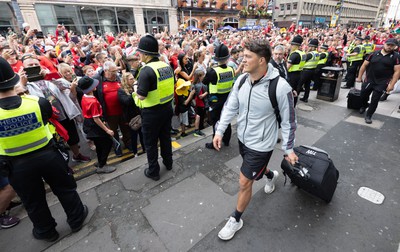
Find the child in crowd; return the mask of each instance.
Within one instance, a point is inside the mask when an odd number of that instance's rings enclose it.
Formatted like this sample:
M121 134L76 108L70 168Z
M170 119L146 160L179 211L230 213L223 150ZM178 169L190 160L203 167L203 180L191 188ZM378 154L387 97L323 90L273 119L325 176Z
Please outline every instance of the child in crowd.
M194 136L202 136L206 135L200 130L204 129L204 120L206 112L207 102L207 97L208 93L207 86L201 82L203 81L205 75L203 70L199 69L197 69L194 73L193 88L194 86L195 96L194 94L195 106L196 117L195 122L195 129Z
M102 120L102 110L101 106L99 102L96 98L93 93L100 81L91 78L87 76L83 76L78 82L78 85L84 94L81 101L82 113L84 117L83 130L86 134L88 139L90 139L95 143L98 161L96 173L110 173L116 170L116 168L107 164L107 159L110 151L113 145L113 140L112 140L114 133L111 129L108 128Z
M183 79L179 79L176 83L176 88L175 92L177 96L176 103L176 109L179 114L179 117L181 125L181 137L183 137L187 136L186 131L186 127L190 126L189 125L189 120L188 111L190 107L190 103L193 98L194 94L194 90L193 89L191 93L189 90L191 85L191 81L186 81Z

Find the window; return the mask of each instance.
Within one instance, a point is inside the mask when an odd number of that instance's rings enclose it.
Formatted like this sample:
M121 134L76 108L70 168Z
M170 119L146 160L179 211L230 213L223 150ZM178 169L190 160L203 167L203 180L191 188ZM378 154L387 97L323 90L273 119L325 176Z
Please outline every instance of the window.
M145 29L147 33L155 33L163 31L165 27L169 27L168 10L150 9L143 9L144 18L145 24Z
M293 3L293 10L297 10L297 3Z
M280 4L280 10L283 11L284 11L284 4Z
M0 34L2 34L6 35L7 31L8 31L8 27L11 27L14 32L18 33L19 31L19 27L11 1L9 2L0 2L0 8L1 12L0 19Z
M62 24L70 31L72 31L76 34L86 34L89 27L98 34L103 34L106 32L118 33L130 30L131 31L136 32L135 22L132 8L121 8L107 7L85 6L62 5L40 4L35 4L36 13L38 17L41 26L44 33L50 33L54 34L57 24Z
M287 3L286 5L286 9L289 10L291 10L291 3Z

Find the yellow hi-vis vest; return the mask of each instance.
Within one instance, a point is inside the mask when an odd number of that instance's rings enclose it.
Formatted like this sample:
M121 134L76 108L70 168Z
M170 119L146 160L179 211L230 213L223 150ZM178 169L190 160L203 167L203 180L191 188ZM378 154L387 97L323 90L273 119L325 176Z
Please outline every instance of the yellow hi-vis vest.
M369 43L365 43L364 45L363 43L363 46L365 50L365 54L371 54L374 50L374 44Z
M38 102L39 98L34 96L22 96L22 102L19 108L8 110L0 108L0 155L9 156L17 156L37 150L47 145L52 138L53 137L49 129L48 124L44 125L39 104Z
M300 56L301 60L299 64L297 64L291 65L291 66L288 70L288 72L295 72L302 71L306 62L306 55L303 51L299 50L294 50L296 51L291 52L289 56L289 58L292 53L298 53Z
M306 62L304 66L304 69L315 69L317 67L319 60L320 57L318 52L317 51L316 51L309 52L312 54L312 58L307 61Z
M156 75L157 79L157 89L148 92L147 96L144 100L140 100L134 92L132 95L136 104L140 108L148 108L153 107L157 105L164 104L172 100L174 93L174 74L172 69L169 65L164 62L160 61L152 62L146 64L147 67L151 67Z
M320 52L320 55L325 54L325 58L324 59L320 59L318 62L318 65L325 64L326 64L326 61L327 63L329 53L327 52Z
M233 68L229 67L223 68L219 66L214 68L215 71L217 75L217 81L216 85L210 84L209 87L210 94L223 94L228 93L231 91L234 81L234 76L235 76Z
M348 56L348 57L347 61L350 62L359 61L363 60L364 53L364 49L362 45L357 45L353 50L354 52L354 49L358 47L360 51L357 55L352 56Z

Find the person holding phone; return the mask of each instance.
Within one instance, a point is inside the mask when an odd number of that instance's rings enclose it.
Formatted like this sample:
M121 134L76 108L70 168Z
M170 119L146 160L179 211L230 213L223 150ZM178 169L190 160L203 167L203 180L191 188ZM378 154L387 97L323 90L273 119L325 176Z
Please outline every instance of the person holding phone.
M69 95L61 91L56 85L49 81L41 80L29 82L27 77L24 71L20 71L19 74L21 79L20 83L25 86L26 86L30 94L36 96L45 98L60 112L58 120L68 132L69 138L67 142L72 152L73 152L72 161L77 162L90 162L90 158L80 153L79 144L79 136L73 119L81 115L81 111L70 98ZM29 54L25 54L21 59L25 69L29 67L40 67L39 61L35 55Z

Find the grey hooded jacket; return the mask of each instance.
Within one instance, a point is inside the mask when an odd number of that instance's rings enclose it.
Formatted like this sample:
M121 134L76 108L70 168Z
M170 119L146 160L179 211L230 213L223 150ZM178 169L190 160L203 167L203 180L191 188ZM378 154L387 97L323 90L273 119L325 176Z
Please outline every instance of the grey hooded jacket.
M224 106L216 132L217 135L222 135L233 118L237 115L237 131L238 139L247 147L255 151L266 152L272 151L278 139L279 127L272 105L269 99L268 90L270 80L280 75L278 71L272 64L268 64L268 70L265 76L259 82L254 85L251 84L250 77L248 77L238 92L239 81L247 75L243 73L236 81ZM295 139L296 121L292 89L285 79L280 78L278 82L276 95L282 121L281 124L281 131L283 140L282 144L282 148L286 154L292 153Z

